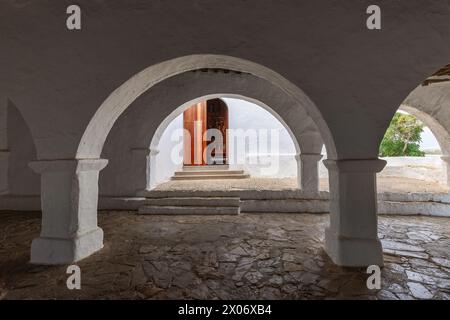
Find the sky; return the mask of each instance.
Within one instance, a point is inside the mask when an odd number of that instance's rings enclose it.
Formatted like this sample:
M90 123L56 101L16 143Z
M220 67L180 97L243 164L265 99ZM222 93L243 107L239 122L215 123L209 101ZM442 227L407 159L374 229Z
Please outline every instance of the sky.
M424 131L422 134L422 141L420 144L421 149L426 151L427 150L433 150L440 149L440 147L435 137L432 133L430 129L427 126L426 128L425 126Z
M295 154L296 153L294 144L288 132L285 128L283 124L270 113L258 105L244 100L228 98L223 98L227 105L229 110L229 129L238 129L240 128L245 129L266 130L275 129L279 130L279 154Z

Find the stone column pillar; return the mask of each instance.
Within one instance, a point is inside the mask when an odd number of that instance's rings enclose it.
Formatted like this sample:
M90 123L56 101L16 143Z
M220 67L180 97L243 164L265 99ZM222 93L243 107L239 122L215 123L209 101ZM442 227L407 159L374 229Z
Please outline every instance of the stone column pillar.
M149 174L150 174L149 170L150 164L150 158L151 150L148 148L137 148L132 150L133 177L132 177L135 184L135 189L136 195L143 191L147 190L149 188L150 178Z
M445 170L446 174L445 181L447 186L450 187L450 156L448 155L444 156L443 156L440 158L444 161L444 165L446 166Z
M31 263L38 264L69 264L84 258L99 250L103 247L103 231L97 226L98 182L99 171L107 165L107 160L99 159L87 159L85 160L65 160L35 161L30 163L30 167L41 176L42 227L40 237L32 241L31 256Z
M159 153L159 150L155 149L151 149L149 155L148 170L147 174L149 178L148 181L147 189L150 190L156 187L157 183L157 174L156 176L157 170L157 163L156 158Z
M298 172L297 174L298 184L299 188L302 190L315 193L319 192L319 161L324 157L320 154L300 154L296 156Z
M378 237L377 218L377 202L376 173L381 171L387 163L383 160L375 159L373 160L325 160L324 164L329 169L330 189L330 226L326 229L325 240L325 248L328 254L337 265L353 267L373 265L383 266L383 260L382 247Z

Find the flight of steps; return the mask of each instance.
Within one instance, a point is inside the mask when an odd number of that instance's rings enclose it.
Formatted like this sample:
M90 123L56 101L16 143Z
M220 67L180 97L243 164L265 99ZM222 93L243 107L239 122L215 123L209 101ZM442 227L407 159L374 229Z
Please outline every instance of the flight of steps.
M147 198L143 206L139 208L139 214L152 215L238 215L240 212L240 197L162 197L160 198Z
M200 180L223 179L245 179L250 177L250 175L245 173L244 170L229 170L229 165L208 165L206 166L184 166L182 171L178 171L172 176L171 180Z

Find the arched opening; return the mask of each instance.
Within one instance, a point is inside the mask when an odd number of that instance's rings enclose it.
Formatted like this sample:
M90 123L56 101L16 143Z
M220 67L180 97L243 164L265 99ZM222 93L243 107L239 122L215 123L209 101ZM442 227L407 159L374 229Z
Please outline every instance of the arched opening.
M273 107L277 114L287 121L300 145L301 152L312 151L299 156L302 164L302 170L309 171L317 162L315 151L325 143L329 159L336 158L337 152L330 132L318 109L302 91L278 74L258 64L232 57L209 55L194 55L171 60L148 68L128 80L111 94L99 108L89 123L81 139L75 160L52 162L41 162L33 164L34 170L40 173L43 189L54 191L42 192L49 197L43 197L43 223L46 227L40 238L33 240L31 262L36 263L57 263L80 260L103 247L103 232L97 224L98 182L99 173L108 162L99 158L106 140L115 122L131 105L139 102L136 98L152 94L150 88L164 85L167 81L187 75L196 78L194 70L211 71L211 82L204 83L204 86L191 85L187 82L181 82L188 90L180 90L172 97L165 92L162 99L168 99L169 103L160 104L151 109L150 126L157 124L164 125L175 117L174 110L179 103L174 103L170 99L190 101L189 106L195 103L195 97L222 92L247 96L253 96ZM133 141L137 144L129 149L134 176L127 179L132 182L133 193L148 189L148 182L142 171L156 172L147 166L149 156L157 153L150 141L151 137L160 137L157 127L151 129L133 133ZM69 195L56 209L51 198L66 191ZM77 229L75 239L71 228ZM67 213L55 219L60 212ZM136 170L133 164L138 164L140 169ZM229 79L229 74L237 75ZM137 138L142 132L143 138ZM224 74L222 78L217 74ZM143 144L140 148L138 143Z
M410 105L402 105L399 110L402 110L414 116L422 122L430 132L433 136L433 138L437 141L439 148L435 147L431 149L439 149L437 155L440 155L442 160L441 165L444 168L442 176L442 179L438 179L440 183L450 188L450 172L449 168L450 156L450 131L433 116Z
M442 124L423 108L419 109L410 105L402 104L393 118L380 147L380 157L387 161L386 167L378 175L379 214L398 214L444 216L450 216L450 202L448 198L450 191L447 162L449 151L450 133Z
M4 122L4 130L0 130L2 136L0 140L3 140L3 146L0 146L0 210L12 210L16 211L23 210L31 210L36 211L40 209L40 177L29 168L28 164L32 161L36 160L37 154L34 140L29 126L18 107L9 99L1 115L0 113L0 120Z
M396 214L446 216L450 216L450 185L449 181L450 143L450 121L449 70L447 65L425 80L409 94L400 106L393 118L380 145L380 154L387 156L387 166L379 175L378 192L379 204L378 213Z
M309 171L301 175L300 150L299 144L293 133L284 121L272 108L257 100L240 95L229 95L218 94L198 98L182 105L170 116L171 122L164 121L158 128L152 140L150 149L158 152L151 152L149 159L148 184L151 189L162 183L165 185L160 188L209 189L220 190L225 188L242 189L296 189L300 187L301 178L307 178L313 173ZM228 121L219 120L226 123L227 131L219 130L221 142L227 150L224 163L219 161L214 167L214 161L208 162L209 155L205 146L210 140L204 132L197 134L191 130L186 130L186 112L191 112L188 119L190 128L195 127L192 125L193 113L200 118L209 119L210 115L205 115L206 106L208 101L217 101L219 98L227 108ZM193 151L196 147L201 151L196 159L202 160L195 170L189 167L196 160ZM199 120L201 128L213 127L213 135L216 126L208 124L203 126ZM186 147L186 135L190 137ZM180 144L180 138L184 138L184 143ZM195 145L194 135L198 141ZM175 181L166 184L167 180ZM190 158L186 165L186 157ZM211 152L216 151L211 147ZM208 184L206 180L212 180ZM183 150L179 152L181 146Z
M384 187L389 188L388 182L383 180L389 177L407 179L402 183L400 180L389 184L395 185L399 192L445 192L448 188L447 167L442 158L449 153L446 145L450 136L446 131L435 119L423 112L410 106L402 105L394 117L380 147L380 156L387 160L387 167L378 175L381 179L379 183L382 192Z
M379 229L383 237L382 241L384 255L392 262L391 266L398 270L407 265L409 270L415 270L415 272L406 271L408 280L419 281L406 284L412 296L430 299L435 293L435 289L430 282L414 277L430 270L439 270L442 257L448 256L447 252L430 249L430 245L443 246L441 233L447 228L450 215L450 187L448 179L448 160L450 136L450 126L449 71L448 67L439 72L439 77L431 76L409 94L393 116L380 145L380 155L388 164L377 176L378 214L383 215ZM400 223L393 227L393 221L397 219Z
M155 186L155 178L145 179L145 177L161 170L156 165L156 161L147 161L160 157L158 144L166 127L187 108L202 101L219 97L235 98L245 101L248 105L253 104L258 109L263 108L268 115L274 119L285 132L284 138L294 143L296 163L293 170L297 172L304 170L305 174L295 175L298 177L312 177L297 182L301 189L308 192L317 193L318 183L315 175L317 171L317 163L322 154L323 141L314 123L301 106L279 89L263 80L248 74L230 72L203 71L199 72L188 72L168 79L155 86L134 103L119 119L109 135L102 153L102 158L108 159L108 165L102 172L100 176L100 194L104 197L133 197Z

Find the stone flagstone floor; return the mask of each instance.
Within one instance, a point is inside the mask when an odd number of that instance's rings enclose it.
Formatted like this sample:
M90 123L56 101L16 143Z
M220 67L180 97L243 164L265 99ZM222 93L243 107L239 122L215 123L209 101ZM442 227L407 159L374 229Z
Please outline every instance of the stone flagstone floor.
M66 285L66 266L35 266L28 264L30 244L32 239L38 236L40 213L0 213L0 299L288 299L450 299L450 218L389 216L380 217L380 236L383 242L385 254L385 266L382 272L382 290L368 290L366 286L367 275L364 269L341 268L332 264L322 249L324 229L328 223L329 215L295 214L277 214L226 216L139 216L131 212L108 212L99 214L99 222L105 233L105 249L78 263L81 268L81 290L67 290Z

